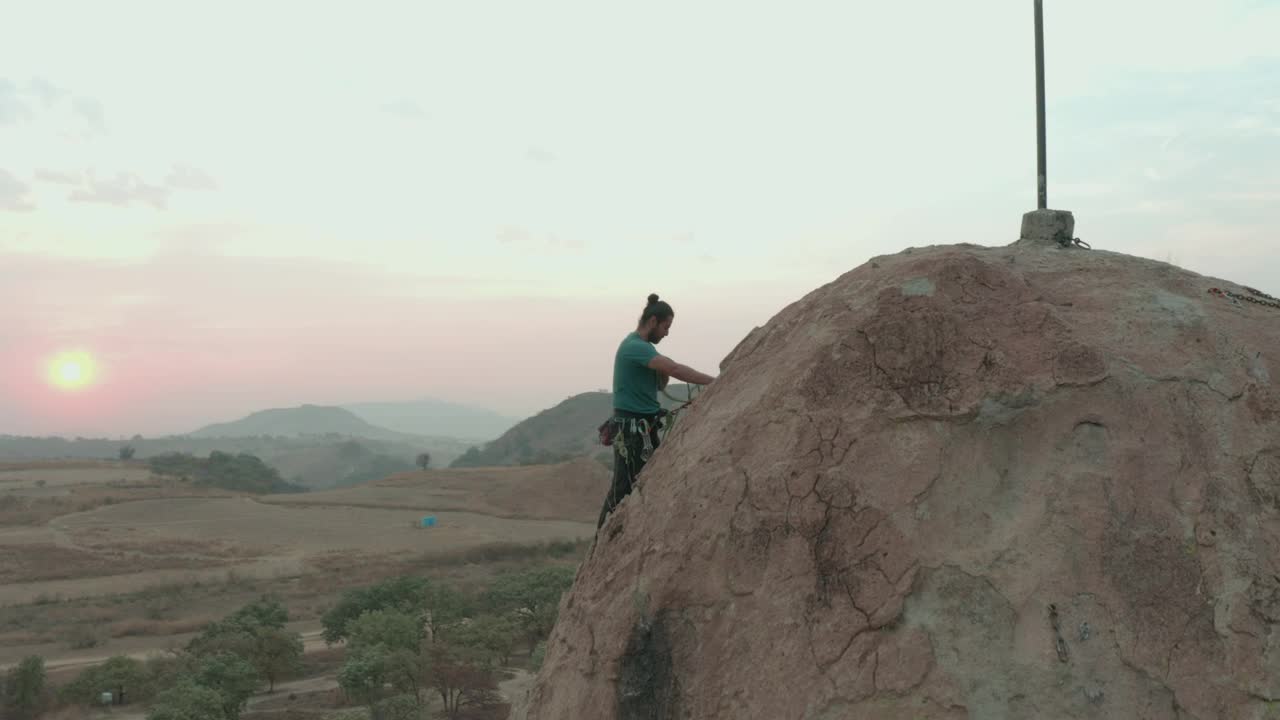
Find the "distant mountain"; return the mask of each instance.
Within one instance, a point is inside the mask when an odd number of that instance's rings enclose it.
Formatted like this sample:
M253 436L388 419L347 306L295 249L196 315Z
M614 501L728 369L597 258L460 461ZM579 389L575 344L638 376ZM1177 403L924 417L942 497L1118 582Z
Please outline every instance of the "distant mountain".
M346 486L384 478L414 469L416 455L406 455L402 452L396 452L397 446L387 447L375 441L350 439L310 448L305 451L277 455L271 459L272 466L278 469L283 477L295 484L310 488L326 488ZM431 453L433 460L444 453L431 452L424 447L420 449ZM457 454L444 455L452 459Z
M584 456L595 458L607 464L612 462L612 450L599 444L596 431L599 425L612 414L612 395L608 392L595 391L578 394L517 424L495 440L469 450L451 464L453 468L557 463ZM687 398L686 385L669 386L667 393L676 398ZM677 404L660 395L663 406L670 407Z
M271 409L255 412L239 420L208 425L187 435L194 438L273 436L291 437L336 435L393 441L411 440L415 437L370 424L346 409L327 406L303 405L298 407Z
M419 435L460 438L484 441L496 438L516 424L520 418L507 417L486 409L428 399L415 401L358 403L341 406L371 424L404 433Z
M413 468L419 453L430 453L432 467L445 467L469 448L465 441L448 438L419 438L413 441L386 441L335 434L292 437L263 435L247 437L199 438L178 435L155 438L69 440L58 437L21 437L0 435L0 462L15 462L76 459L114 460L123 446L133 447L137 461L165 454L183 453L204 457L217 453L252 454L277 470L286 481L310 488L331 488L384 477Z

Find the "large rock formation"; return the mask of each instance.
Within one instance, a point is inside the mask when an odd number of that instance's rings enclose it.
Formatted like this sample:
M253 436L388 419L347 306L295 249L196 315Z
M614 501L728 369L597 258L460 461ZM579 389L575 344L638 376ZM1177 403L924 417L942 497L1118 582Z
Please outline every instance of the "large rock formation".
M1280 310L1208 293L1215 285L1248 296L1244 289L1163 264L1106 252L1017 244L1004 248L936 247L877 258L795 303L746 337L722 365L723 374L695 404L643 474L639 488L607 522L562 606L541 673L523 711L530 720L938 718L1093 718L1156 719L1271 718L1280 709L1280 414Z

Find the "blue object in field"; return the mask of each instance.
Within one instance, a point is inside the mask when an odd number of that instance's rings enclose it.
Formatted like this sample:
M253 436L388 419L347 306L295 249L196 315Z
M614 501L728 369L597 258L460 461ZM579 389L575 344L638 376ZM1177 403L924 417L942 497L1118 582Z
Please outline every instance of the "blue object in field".
M436 516L424 516L421 520L421 527L434 527L436 524Z

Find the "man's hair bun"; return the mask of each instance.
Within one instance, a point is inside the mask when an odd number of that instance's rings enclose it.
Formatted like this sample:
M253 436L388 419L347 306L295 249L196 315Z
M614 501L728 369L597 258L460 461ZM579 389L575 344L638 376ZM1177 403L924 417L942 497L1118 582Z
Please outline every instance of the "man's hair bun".
M655 303L659 302L659 295L655 293L649 295L647 299L649 305L655 304Z

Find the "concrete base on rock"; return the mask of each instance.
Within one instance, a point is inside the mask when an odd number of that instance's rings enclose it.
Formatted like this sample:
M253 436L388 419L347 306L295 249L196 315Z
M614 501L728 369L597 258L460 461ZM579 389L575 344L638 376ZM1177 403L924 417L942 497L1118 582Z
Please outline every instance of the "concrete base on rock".
M1060 244L1069 244L1074 235L1074 217L1070 211L1060 210L1036 210L1024 214L1022 221L1020 238L1020 242L1038 242Z

